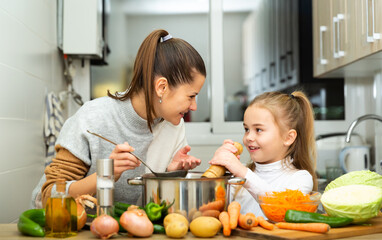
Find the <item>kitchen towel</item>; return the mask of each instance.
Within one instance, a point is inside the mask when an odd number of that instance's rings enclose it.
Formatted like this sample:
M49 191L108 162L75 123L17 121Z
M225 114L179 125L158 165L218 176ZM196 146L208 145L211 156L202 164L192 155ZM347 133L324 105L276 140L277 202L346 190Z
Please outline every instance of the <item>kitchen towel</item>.
M54 150L56 140L63 125L64 121L60 99L56 96L54 92L50 92L46 97L46 110L44 122L44 135L46 147L46 154L45 165L49 165L55 153L55 148Z

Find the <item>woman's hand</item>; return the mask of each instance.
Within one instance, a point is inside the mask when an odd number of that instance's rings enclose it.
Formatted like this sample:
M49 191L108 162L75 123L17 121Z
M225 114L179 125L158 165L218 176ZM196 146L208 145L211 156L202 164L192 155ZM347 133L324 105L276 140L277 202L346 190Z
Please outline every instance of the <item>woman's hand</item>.
M209 164L214 165L218 165L223 166L229 171L237 177L245 177L247 169L240 161L240 155L236 156L233 154L237 152L237 148L233 145L233 141L229 139L226 139L221 147L218 148L215 153L213 157L209 162Z
M126 142L125 143L116 145L109 157L110 159L114 159L114 171L115 181L116 183L124 171L134 169L139 166L140 166L141 162L135 157L131 154L129 153L134 151L134 148L131 146Z
M201 164L201 160L187 154L191 149L191 147L187 145L181 149L175 154L173 159L172 161L167 168L167 171L172 171L184 169L185 170L189 170L194 168Z

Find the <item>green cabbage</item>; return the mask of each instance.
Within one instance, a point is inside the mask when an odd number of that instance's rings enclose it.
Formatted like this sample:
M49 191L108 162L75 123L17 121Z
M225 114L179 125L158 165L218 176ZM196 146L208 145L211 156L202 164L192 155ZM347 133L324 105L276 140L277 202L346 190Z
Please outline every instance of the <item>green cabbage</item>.
M334 188L326 191L322 194L321 201L322 204L329 216L342 217L346 217L353 218L353 223L361 223L365 222L374 217L377 216L380 209L382 205L382 188L377 187L368 185L348 185Z
M367 170L363 170L361 171L353 171L343 175L330 182L325 189L325 192L331 189L343 186L350 185L358 184L374 186L382 188L382 176L378 173Z

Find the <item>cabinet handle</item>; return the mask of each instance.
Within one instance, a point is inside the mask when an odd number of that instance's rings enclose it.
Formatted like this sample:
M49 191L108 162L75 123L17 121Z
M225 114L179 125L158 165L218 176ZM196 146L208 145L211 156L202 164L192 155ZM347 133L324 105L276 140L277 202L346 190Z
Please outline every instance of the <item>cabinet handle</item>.
M371 24L372 24L371 28L373 33L370 36L369 33L369 12L370 7L369 4L369 0L366 0L366 28L367 42L374 42L374 40L379 39L381 38L381 34L375 32L375 14L374 10L375 6L375 0L372 0L371 8L372 20Z
M326 32L327 31L327 27L325 26L320 26L320 32L319 36L320 42L319 41L320 45L320 63L321 65L325 65L328 64L328 60L326 59L324 59L323 52L323 32Z
M267 90L267 81L266 76L267 76L266 72L267 74L267 69L265 68L263 68L261 72L261 83L262 89L263 91Z
M375 30L375 10L374 12L375 8L375 0L372 0L372 17L373 33L373 38L375 39L379 39L381 38L381 34L380 33L376 33Z
M333 17L333 57L335 58L339 58L345 55L343 51L340 51L340 37L339 22L341 18L341 21L344 17L343 14L338 14L337 16Z
M269 75L270 83L270 87L275 87L275 82L274 82L276 74L276 66L275 62L271 62L269 68Z
M284 66L285 68L285 64L284 62L286 58L285 54L284 56L283 54L281 57L280 55L279 70L279 81L280 83L284 83L286 80L284 75L285 71L283 68Z
M339 57L343 57L345 54L345 52L343 51L341 51L341 42L340 35L341 37L340 30L340 23L341 19L343 22L345 18L344 15L345 14L337 14L338 23L337 26L337 43L338 55Z

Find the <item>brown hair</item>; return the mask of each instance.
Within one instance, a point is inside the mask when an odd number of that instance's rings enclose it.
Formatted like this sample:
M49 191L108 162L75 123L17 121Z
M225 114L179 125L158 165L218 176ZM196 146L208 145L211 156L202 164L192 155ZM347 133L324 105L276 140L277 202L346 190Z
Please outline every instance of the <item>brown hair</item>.
M315 173L316 163L316 146L314 134L314 114L311 103L305 94L301 91L295 91L291 94L287 94L279 92L266 92L254 98L248 106L255 106L266 109L273 115L276 122L282 132L291 129L295 129L297 133L296 139L292 145L289 148L284 158L289 156L293 158L293 164L297 169L306 170L313 176L313 190L317 190L318 187L317 182L317 177ZM253 162L248 165L249 169L255 170L255 165Z
M181 84L188 84L193 82L193 73L199 73L206 77L206 71L203 59L195 49L187 42L178 38L171 38L163 42L162 38L170 34L167 31L160 29L152 32L145 38L139 49L135 60L132 80L127 91L122 94L117 92L113 95L108 90L108 96L115 99L123 101L128 99L142 91L144 92L148 127L152 131L151 125L155 122L152 116L156 114L153 107L154 95L154 78L158 76L166 78L170 88L174 88Z

